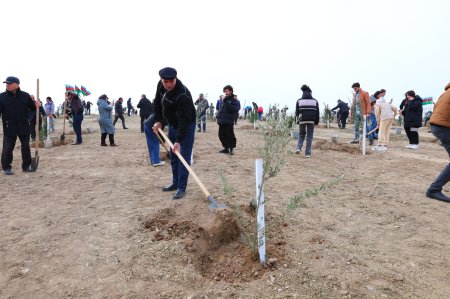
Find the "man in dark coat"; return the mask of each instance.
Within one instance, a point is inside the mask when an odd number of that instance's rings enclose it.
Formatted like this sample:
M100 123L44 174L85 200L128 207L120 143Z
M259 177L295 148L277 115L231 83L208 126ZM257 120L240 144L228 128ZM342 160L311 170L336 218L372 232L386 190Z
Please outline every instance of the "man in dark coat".
M30 123L28 117L28 111L36 111L36 107L40 107L40 102L34 103L29 94L20 89L20 82L18 78L10 76L2 83L6 83L6 91L0 94L0 113L2 117L3 127L3 144L1 162L3 170L6 175L12 175L13 173L11 164L13 160L13 152L17 138L18 136L21 143L22 165L22 170L25 172L32 172L31 167L31 153L29 144L30 138Z
M330 110L334 111L338 109L339 109L338 116L339 114L338 120L339 118L339 126L341 129L345 129L346 123L349 113L349 108L348 104L344 102L339 99L337 102L338 102L337 106Z
M143 94L137 106L140 110L140 117L141 121L140 123L141 129L141 133L144 133L144 122L150 115L153 111L153 107L151 101L148 99L147 99L145 94Z
M169 129L168 137L173 144L173 148L170 153L172 172L172 184L163 187L163 191L177 191L173 196L174 200L180 199L184 197L186 190L189 172L188 171L174 152L179 152L186 162L190 165L196 125L196 113L191 94L187 88L177 77L177 71L173 68L167 67L160 70L159 73L161 79L158 83L154 103L155 124L153 126L154 133L158 134L158 129L163 127L163 121L167 122Z
M128 116L131 116L133 111L133 107L131 101L133 99L129 98L127 101L127 112Z
M123 104L123 99L121 96L115 104L115 118L113 122L114 127L118 119L121 119L122 123L123 129L128 129L125 125L125 120L123 116L123 109L122 102Z
M223 92L225 93L225 98L223 99L223 103L217 115L217 121L219 128L218 135L224 149L219 152L222 153L228 153L233 156L233 150L236 146L236 140L234 132L234 126L236 118L236 113L240 110L240 105L235 98L233 92L232 86L228 85L223 88Z

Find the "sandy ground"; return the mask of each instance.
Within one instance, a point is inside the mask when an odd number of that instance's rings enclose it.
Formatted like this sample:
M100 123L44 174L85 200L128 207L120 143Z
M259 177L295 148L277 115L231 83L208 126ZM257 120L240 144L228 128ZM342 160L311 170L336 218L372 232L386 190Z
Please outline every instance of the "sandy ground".
M255 192L254 161L258 156L256 146L262 137L241 119L235 130L239 142L234 156L219 154L221 148L215 123L208 123L207 133L196 134L193 169L218 201L226 203L229 209L209 211L205 196L191 178L186 198L173 202L171 195L161 191L161 187L171 181L170 165L154 168L149 165L144 134L139 133L139 117L126 118L129 131L118 128L116 136L117 148L101 147L96 116L85 117L83 128L93 127L97 132L84 135L84 143L80 146L65 145L39 150L40 162L37 173L21 173L20 168L20 149L15 149L13 167L17 174L1 177L0 200L0 298L357 298L450 298L449 224L450 205L429 199L424 196L426 188L448 162L448 155L427 131L422 128L420 150L414 151L403 148L407 143L405 135L393 135L390 150L385 153L371 153L363 157L354 145L347 144L352 138L352 129L316 128L312 157L290 153L281 172L268 181L265 189L266 199L268 256L274 263L264 268L255 260L241 235L253 225L254 213L248 205ZM308 194L298 207L285 214L289 199L334 180L335 183ZM219 173L220 168L234 191L225 195ZM338 133L342 145L330 145L330 136ZM62 125L59 119L55 136L60 137ZM289 147L293 150L296 142L293 138Z

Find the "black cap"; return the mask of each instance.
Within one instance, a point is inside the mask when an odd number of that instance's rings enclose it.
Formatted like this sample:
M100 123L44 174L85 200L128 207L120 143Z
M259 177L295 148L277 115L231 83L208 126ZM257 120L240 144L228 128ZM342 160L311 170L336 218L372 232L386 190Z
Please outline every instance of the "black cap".
M177 75L177 71L173 68L169 67L168 67L161 69L159 72L159 74L162 79L169 80L175 79Z
M12 76L8 76L10 77L7 77L5 81L2 83L9 83L7 84L14 83L20 84L20 80L16 77Z

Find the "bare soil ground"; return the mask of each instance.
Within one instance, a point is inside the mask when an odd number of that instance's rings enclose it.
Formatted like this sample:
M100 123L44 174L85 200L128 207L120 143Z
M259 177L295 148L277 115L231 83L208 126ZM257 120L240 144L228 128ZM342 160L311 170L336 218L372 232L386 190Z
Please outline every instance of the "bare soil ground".
M170 194L161 191L161 187L171 181L170 164L155 168L149 165L144 134L139 133L139 117L126 118L128 130L117 129L116 140L118 147L100 147L100 135L95 116L87 116L83 123L83 128L93 127L97 132L84 135L84 143L80 146L62 145L47 149L39 148L40 162L37 173L20 173L20 148L15 149L13 167L17 174L0 178L0 298L386 298L450 298L450 262L448 253L450 246L450 205L426 198L424 194L427 187L448 162L448 154L422 127L420 149L416 151L405 149L407 142L405 135L392 135L390 150L384 153L374 152L362 157L357 145L350 145L352 129L316 128L311 158L290 153L280 174L268 181L265 189L266 201L268 258L272 258L271 265L261 266L254 257L243 236L254 225L255 213L248 206L255 193L254 161L258 156L256 146L262 139L248 122L241 119L235 129L239 145L234 156L219 154L221 148L215 123L208 122L207 133L196 133L193 169L218 201L226 203L229 208L210 211L205 196L190 177L186 198L174 202ZM297 208L286 211L290 197L308 194ZM234 189L233 194L224 194L219 168ZM306 192L342 176L333 184L315 192ZM329 143L333 134L339 134L340 145ZM62 122L58 119L56 136L61 134ZM297 140L291 139L290 149L294 149Z

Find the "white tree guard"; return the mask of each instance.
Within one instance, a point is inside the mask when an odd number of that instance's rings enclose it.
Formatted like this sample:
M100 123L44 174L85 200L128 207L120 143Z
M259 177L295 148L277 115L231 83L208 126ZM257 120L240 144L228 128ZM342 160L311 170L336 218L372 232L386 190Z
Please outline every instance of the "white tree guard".
M256 174L256 193L257 209L258 207L257 214L257 229L258 251L261 264L265 264L266 259L265 236L265 221L264 198L264 192L261 187L263 182L263 161L264 160L260 159L255 160Z

